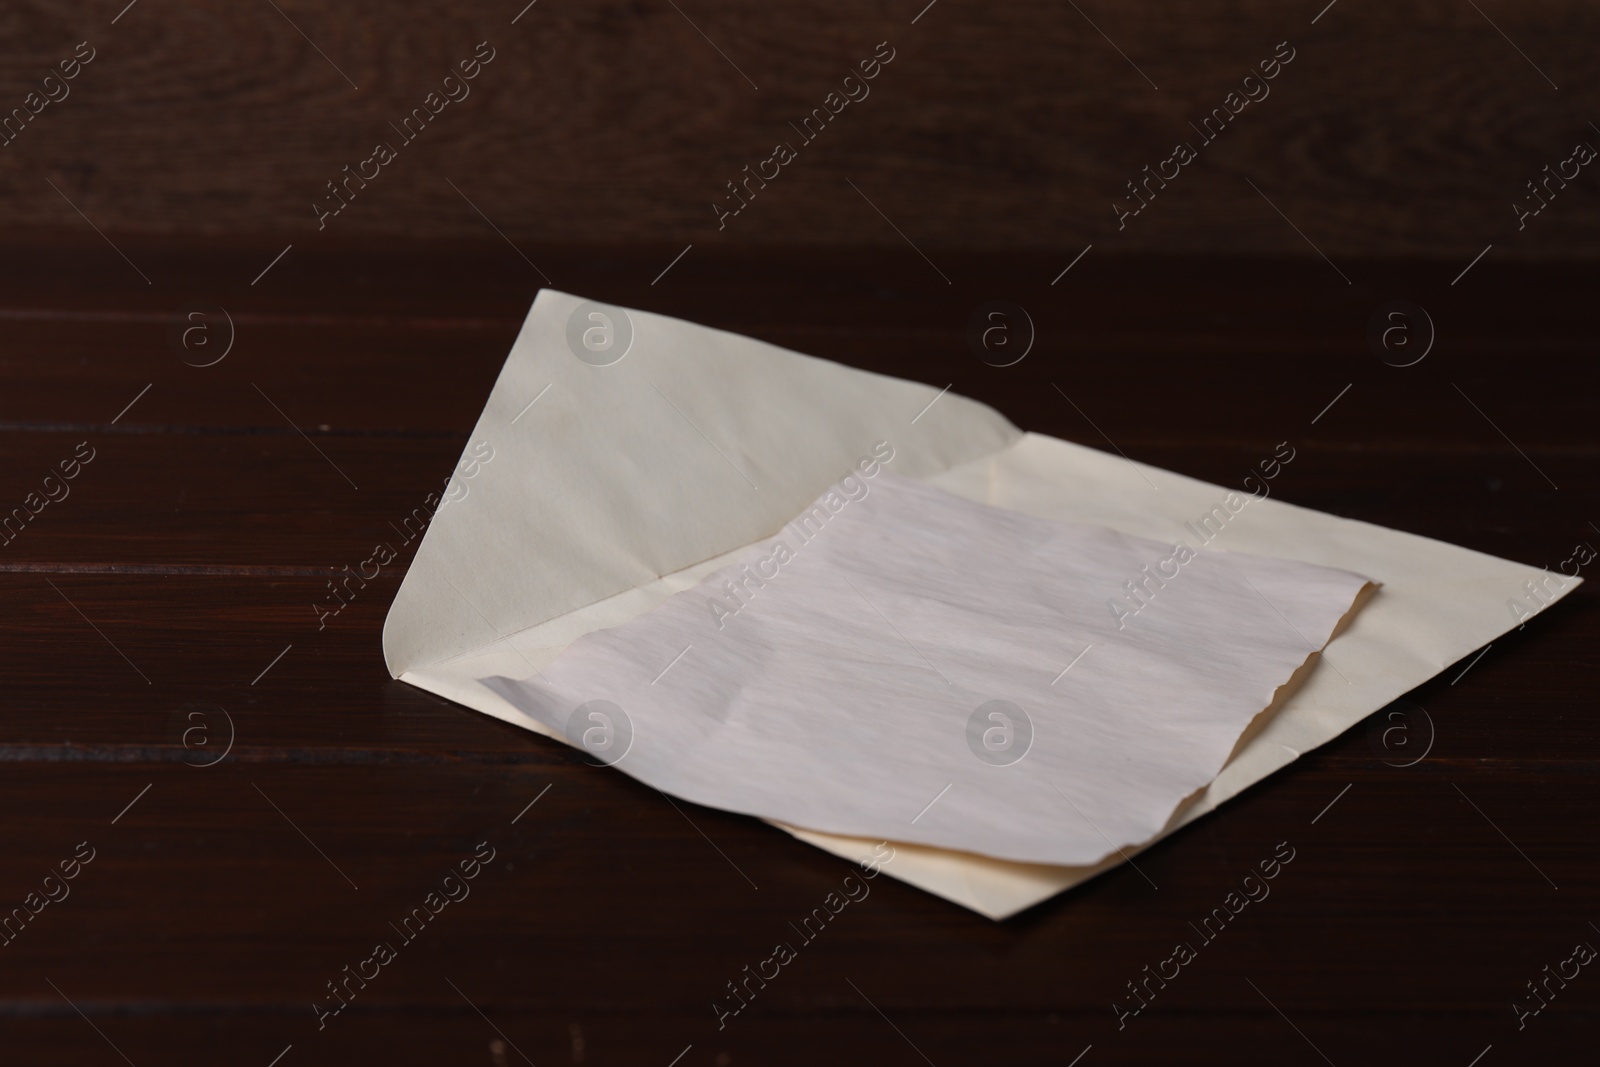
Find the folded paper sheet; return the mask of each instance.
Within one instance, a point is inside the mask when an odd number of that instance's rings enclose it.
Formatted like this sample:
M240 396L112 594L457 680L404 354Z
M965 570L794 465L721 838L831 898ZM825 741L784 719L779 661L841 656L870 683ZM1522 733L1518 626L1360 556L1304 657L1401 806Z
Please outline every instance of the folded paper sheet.
M1101 525L1165 544L1185 538L1189 526L1242 487L1225 488L1042 435L1022 433L991 409L933 386L883 377L651 313L603 309L631 335L625 357L604 365L576 354L569 326L595 312L577 297L544 289L537 297L467 446L493 448L495 457L435 515L386 619L383 650L393 676L531 731L554 732L478 680L493 676L524 678L555 662L562 650L584 634L624 625L770 537L883 439L896 448L892 470L972 500L1051 520ZM1432 540L1267 499L1250 502L1210 547L1348 569L1381 585L1282 705L1166 829L1201 816L1518 625L1524 615L1567 594L1579 581ZM1092 865L1026 864L902 842L885 872L995 919L1016 913L1120 861L1119 855ZM787 827L795 836L851 860L873 855L875 840ZM1312 413L1285 413L1283 436L1293 438Z
M830 489L772 540L754 546L724 569L623 626L583 636L534 678L485 683L595 756L677 797L820 830L925 844L1025 862L1085 865L1156 836L1185 797L1211 782L1248 724L1345 615L1366 579L1346 571L1238 553L1192 552L1099 527L1053 522L969 501L932 486L879 471L874 464ZM1108 608L1126 602L1128 588L1147 606L1135 619Z

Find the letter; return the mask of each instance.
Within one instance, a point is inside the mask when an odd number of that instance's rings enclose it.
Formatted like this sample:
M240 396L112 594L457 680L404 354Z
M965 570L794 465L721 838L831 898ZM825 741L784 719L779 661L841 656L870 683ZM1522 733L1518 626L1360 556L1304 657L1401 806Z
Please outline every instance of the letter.
M1507 605L1513 615L1519 622L1518 629L1522 628L1525 624L1526 619L1538 614L1538 610L1530 610L1523 601L1508 597Z
M25 496L23 503L26 508L35 515L39 514L47 505L47 501L36 492L30 491Z
M1265 879L1270 880L1278 876L1281 871L1281 867L1277 860L1268 859L1257 862L1262 875Z
M358 564L358 571L361 578L369 580L374 579L380 575L380 569L370 558ZM367 574L365 569L368 565L372 565L373 569L371 574Z
M7 943L15 939L32 919L32 915L22 908L13 908L10 915L0 921L0 933L7 937ZM15 932L12 932L12 926L15 921L16 927Z
M1287 41L1278 43L1274 55L1285 64L1292 62L1296 55L1295 50L1291 47ZM1288 49L1288 54L1284 55L1284 49Z
M423 904L431 912L435 915L439 914L447 905L448 901L440 896L436 891L429 891L424 898Z
M1204 537L1204 541L1209 542L1221 533L1230 515L1221 505L1214 505L1210 512L1199 518L1200 529L1210 532L1210 536ZM1211 533L1211 525L1214 521L1216 530Z
M74 851L74 856L84 864L86 865L91 862L96 856L96 850L86 841L78 843ZM87 849L88 855L83 854L85 849Z
M381 971L381 966L369 957L358 962L355 969L361 978L368 980L375 979ZM369 974L363 966L371 963L373 970Z
M1148 1005L1140 995L1131 980L1126 983L1128 989L1135 999L1139 1001L1140 1006L1139 1011L1148 1006ZM1135 1015L1139 1012L1135 1010Z
M1162 180L1160 176L1152 172L1149 165L1145 165L1142 169L1146 176L1141 183L1146 191L1150 194L1151 199L1154 199L1155 191L1150 188L1150 183L1153 179L1160 184L1160 188L1166 188L1166 182Z
M70 893L70 887L64 882L58 879L53 874L45 876L42 882L42 887L45 895L51 902L59 902L65 899ZM52 891L51 886L52 881L56 886L56 891ZM55 895L58 890L59 896Z
M68 880L74 879L81 871L81 866L77 860L70 859L66 859L58 862L62 877Z
M331 991L340 1004L338 1011L342 1011L342 1008L347 1005L343 996L340 994L339 989L331 979L324 984Z
M15 118L16 131L7 138L8 142L20 134L32 117L26 109L18 107L13 109L11 116L0 122L0 129L10 132Z
M1263 77L1270 80L1276 77L1281 71L1281 65L1275 60L1261 60L1258 65Z
M737 215L741 209L727 210L714 203L713 202L712 207L719 224L718 229L721 230L725 228L727 218Z
M819 534L831 516L829 511L821 505L813 505L810 510L802 513L792 524L800 534L803 542L810 540ZM814 523L815 529L811 529Z
M431 918L425 910L420 908L413 908L411 913L402 919L400 927L396 928L397 932L401 933L408 943L420 936L427 923ZM415 924L415 933L411 928ZM417 918L420 914L421 918Z
M385 142L374 147L374 157L380 166L386 165L398 157L396 151Z
M312 205L314 212L319 223L319 231L325 228L327 218L335 216L342 210L342 207L331 212L322 207L322 205L314 202Z
M395 550L386 543L381 543L374 548L373 559L379 567L387 566L397 558Z
M1157 173L1162 177L1169 180L1174 179L1181 173L1181 166L1175 163L1173 158L1169 157L1161 161L1156 166ZM1168 164L1172 164L1173 168L1171 173L1168 173L1164 167Z
M1252 475L1247 475L1242 484L1245 489L1250 492L1252 499L1264 499L1270 496L1270 489L1265 481ZM1258 489L1252 489L1251 482L1254 481Z
M780 166L785 166L797 158L797 152L786 142L774 146L773 157Z
M1142 565L1139 572L1144 576L1142 581L1138 582L1139 588L1148 594L1153 601L1155 591L1165 587L1165 583L1161 579L1150 573L1149 565ZM1151 590L1149 583L1155 582L1157 590Z
M1147 976L1140 983L1145 993L1148 994L1150 1000L1154 1000L1157 991L1151 989L1150 986L1152 979L1158 982L1164 988L1165 983L1156 975L1147 973ZM1145 964L1144 971L1150 972L1150 966Z
M397 953L386 941L375 946L373 954L379 966L385 966L397 958Z
M355 999L355 991L350 988L351 981L357 982L357 989L366 989L366 982L347 964L341 969L345 976L341 984L351 1000Z
M1114 1000L1111 1005L1114 1013L1116 1014L1119 1025L1118 1029L1121 1030L1125 1028L1126 1020L1129 1016L1138 1014L1137 1010L1130 1011L1122 1009Z
M338 210L342 210L342 207L347 205L353 197L353 193L348 199L341 193L340 188L331 180L325 183L334 200L340 205Z
M771 974L767 973L764 967L765 964L773 963L773 957L769 957L759 962L756 966L757 972L764 978L768 980L774 979L780 972L780 966L774 963ZM781 950L781 946L777 946L774 951L774 955Z
M1236 892L1230 890L1226 895L1223 902L1226 907L1236 915L1240 913L1247 906L1248 901L1243 898Z
M726 1019L731 1015L737 1015L740 1009L735 1009L731 1011L721 1008L715 1000L711 1005L714 1014L717 1018L719 1024L718 1030L725 1028Z
M366 583L359 575L352 571L349 565L344 565L341 569L345 574L343 585L346 592L350 594L351 601L356 597L354 591L350 590L349 584L352 579L359 582L361 588L365 588Z
M1197 158L1198 154L1194 148L1185 142L1174 147L1173 157L1180 167L1185 166Z
M740 588L748 599L753 599L753 593L750 588L750 583L754 582L757 588L764 588L765 584L757 575L751 573L748 565L744 565L741 569L741 576L739 580Z
M1242 97L1235 91L1229 91L1225 96L1223 102L1230 112L1236 115L1241 112L1248 105L1248 101Z
M325 629L327 618L337 616L342 610L343 603L341 602L339 609L326 609L317 604L313 604L312 607L319 620L319 631Z
M1595 159L1596 155L1595 149L1587 144L1581 142L1574 147L1573 157L1580 166L1584 166Z
M724 183L729 191L739 203L741 211L744 207L748 206L743 198L739 195L739 191L732 181Z
M1223 108L1214 108L1211 114L1202 120L1202 136L1206 137L1207 142L1215 140L1226 127L1228 120L1228 114ZM1214 119L1217 123L1217 128L1214 133L1210 132L1211 125Z
M781 172L781 167L771 157L760 160L756 165L756 169L759 179L774 180ZM771 164L773 168L772 173L767 173L762 166L765 164Z
M747 974L741 983L752 1000L755 992L750 989L749 983L753 980L758 983L757 989L764 989L766 986L766 982L759 974L753 973L751 967L747 964L741 969Z
M1136 216L1143 208L1131 211L1124 209L1119 204L1113 203L1112 205L1115 216L1119 224L1118 228L1119 232L1125 228L1126 222L1126 218Z
M1174 962L1171 956L1159 962L1156 966L1157 973L1164 979L1169 981L1175 978L1181 971L1181 966L1174 964L1174 969L1170 974L1165 971L1163 965Z
M801 120L800 126L795 126L791 120L790 125L797 130L807 143L816 139L825 127L828 120L828 113L823 109L813 109L811 113ZM812 120L816 120L817 126L815 132L812 132Z
M1596 552L1594 548L1587 543L1582 543L1575 548L1575 555L1582 556L1579 560L1580 567L1586 565L1591 562L1596 558ZM1587 556L1582 555L1585 548L1587 551Z
M1243 890L1252 902L1259 902L1265 899L1270 893L1270 887L1253 875L1246 875L1242 881ZM1249 883L1254 880L1260 893L1259 897L1251 888Z
M51 102L61 102L70 95L70 86L51 75L46 75L41 82L45 94ZM59 97L51 87L53 82L60 93Z
M1282 841L1275 847L1274 854L1282 863L1286 865L1294 859L1296 854L1295 850L1291 847L1287 841ZM1287 848L1289 853L1286 857L1283 852Z
M1125 620L1138 614L1142 607L1130 610L1113 599L1107 598L1106 603L1113 617L1116 621L1118 630L1125 629Z
M809 941L814 939L824 929L829 918L829 913L821 907L812 909L809 915L801 919L802 934ZM817 922L817 934L810 933L810 927L813 920Z
M1527 187L1533 195L1539 202L1541 206L1540 210L1547 205L1538 190L1533 181L1530 180L1525 183Z
M1201 934L1208 942L1214 940L1220 934L1221 930L1225 928L1226 920L1223 920L1215 932L1210 929L1212 918L1220 910L1225 917L1227 913L1221 909L1213 909L1212 915L1202 919L1201 928L1197 928Z
M64 482L58 479L53 475L46 475L42 482L43 491L50 501L59 502L65 499L70 493L70 487ZM59 496L51 487L54 482L55 489L59 491Z
M1570 157L1568 159L1560 161L1556 166L1556 171L1562 178L1570 180L1577 177L1581 166ZM1564 164L1573 164L1571 174L1565 172Z
M856 879L851 875L844 878L842 885L845 895L851 902L859 902L865 899L870 893L870 886ZM853 880L860 891L859 897L850 887Z
M422 108L414 108L409 116L402 119L401 126L401 131L408 141L415 140L426 126L429 119L429 113ZM417 123L415 132L412 131L412 121Z
M452 875L446 875L441 884L447 897L453 902L460 902L466 899L470 894L470 887L464 882ZM458 890L460 895L456 895ZM451 889L453 884L455 888Z
M37 115L48 105L49 101L36 92L30 91L24 98L23 103L33 114Z
M70 80L76 77L81 71L81 67L77 60L68 58L58 62L58 65L64 78Z
M1180 566L1186 564L1195 558L1195 554L1193 550L1188 547L1186 543L1180 542L1175 546L1175 553L1177 561Z
M465 99L470 95L471 89L469 85L451 75L447 75L442 82L442 87L445 94L451 102L459 102ZM455 89L451 88L453 82Z
M1251 102L1260 102L1270 95L1270 87L1264 82L1248 74L1242 81L1242 89ZM1255 95L1250 86L1254 81L1261 95Z
M751 201L755 198L755 192L749 188L752 180L756 182L758 189L765 189L765 183L759 175L750 173L750 168L747 163L742 169L746 176L742 179L740 183Z
M733 610L728 609L720 600L708 599L707 603L717 623L718 630L725 629L725 619L738 614L737 609Z
M1538 991L1530 979L1526 984L1529 990L1540 1003L1540 1011L1543 1007L1548 1006L1544 998L1539 996ZM1539 1012L1535 1011L1535 1015Z
M74 479L81 471L81 465L75 460L66 459L59 461L58 465L63 477L69 480Z
M886 842L881 842L874 846L874 855L859 862L863 869L863 878L870 880L876 877L881 866L886 863L892 861L895 855L893 847ZM887 848L888 856L881 855L882 851Z
M826 908L834 914L838 914L846 907L848 902L836 892L831 891L825 895L823 903Z
M483 41L475 49L474 54L482 63L487 64L493 61L497 54L487 41ZM488 55L484 54L484 49L488 49Z
M771 557L764 557L754 564L758 583L762 583L762 580L772 580L778 575L778 567ZM766 568L771 565L770 573Z
M14 508L10 516L0 520L0 531L4 532L7 538L7 543L16 538L31 519L31 515L23 508ZM10 528L13 524L17 527L14 532Z
M339 1009L327 1010L320 1005L313 1003L313 1009L317 1016L319 1024L319 1031L325 1028L326 1020L331 1017L336 1016L342 1008Z
M1524 1029L1526 1024L1526 1017L1538 1014L1538 1010L1526 1010L1520 1009L1517 1003L1513 1001L1511 1007L1519 1022L1519 1030Z
M436 116L444 110L448 105L449 101L443 98L436 92L431 91L424 96L423 104L432 115Z
M880 66L875 60L869 59L859 61L858 67L863 78L870 80L876 77L882 71Z
M1124 183L1134 197L1141 205L1139 211L1148 203L1133 182L1130 180Z
M869 479L875 477L881 468L877 461L867 457L863 457L857 464L856 469L863 478Z
M360 161L356 166L357 173L359 177L365 180L374 180L381 172L381 167L371 156ZM366 166L371 165L371 172L367 173Z
M831 112L836 115L842 112L848 105L849 101L836 92L830 91L824 98L823 104Z
M847 475L839 482L839 488L843 489L846 497L852 502L858 501L866 496L869 490L865 483L853 475Z
M1586 943L1581 943L1575 946L1574 955L1581 967L1595 958L1595 950Z
M1235 515L1244 509L1246 501L1235 492L1229 492L1224 498L1222 502L1223 507L1232 515Z
M1559 987L1563 989L1566 987L1566 982L1558 975L1553 972L1550 965L1546 964L1542 969L1544 972L1548 972L1542 983L1546 991L1551 994L1551 999L1554 999L1554 991L1550 990L1549 984L1552 979L1559 983Z
M876 58L886 65L894 60L896 53L886 40L878 44L875 49L874 54ZM888 55L884 54L884 48L888 48Z
M481 71L481 66L476 60L470 59L465 59L458 62L457 66L460 71L463 78L470 80L476 78Z
M872 455L878 459L882 463L886 464L892 461L895 455L895 451L893 447L889 442L880 440L874 444L872 451Z
M38 914L47 906L48 902L36 893L30 891L25 897L23 901L24 905L34 914Z
M852 76L847 76L843 79L842 88L845 94L851 101L858 102L865 99L870 93L870 87ZM856 95L850 87L853 82L861 95Z
M1547 192L1551 193L1551 199L1554 199L1555 191L1550 188L1550 181L1555 180L1561 189L1565 188L1567 183L1560 178L1561 177L1553 172L1548 164L1542 169L1546 176L1541 183Z
M474 854L482 863L487 864L491 862L497 854L487 841L479 843L475 848ZM488 855L483 854L487 848Z
M1180 966L1184 966L1189 962L1196 958L1197 954L1194 949L1186 943L1179 943L1175 948L1174 955L1178 957L1177 961Z

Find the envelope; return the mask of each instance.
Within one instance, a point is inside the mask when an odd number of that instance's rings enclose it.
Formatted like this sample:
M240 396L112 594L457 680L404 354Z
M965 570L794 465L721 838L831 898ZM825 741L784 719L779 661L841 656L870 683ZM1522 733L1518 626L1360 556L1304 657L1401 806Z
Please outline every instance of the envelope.
M935 387L861 371L661 315L607 305L547 289L539 292L386 618L383 640L387 668L400 680L530 730L555 735L479 679L534 675L584 633L621 626L695 584L753 543L773 535L880 442L893 442L895 471L975 501L1046 519L1099 525L1169 544L1192 535L1225 498L1254 488L1218 486L1018 428L987 406ZM1164 834L1200 816L1396 699L1575 588L1578 580L1451 545L1291 505L1260 498L1216 536L1216 547L1319 564L1367 576L1379 587L1240 746L1210 785L1172 817ZM902 842L881 843L782 825L793 836L852 861L860 861L993 919L1006 918L1123 861L1122 852L1088 868L1019 863Z

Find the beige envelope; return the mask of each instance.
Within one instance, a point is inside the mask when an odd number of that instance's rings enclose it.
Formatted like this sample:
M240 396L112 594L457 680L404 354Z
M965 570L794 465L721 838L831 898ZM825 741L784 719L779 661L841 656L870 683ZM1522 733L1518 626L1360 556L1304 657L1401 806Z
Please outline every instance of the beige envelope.
M861 371L656 314L620 309L546 289L538 294L386 620L383 647L390 672L401 680L530 730L550 732L476 679L532 675L580 635L631 620L710 573L745 546L772 535L882 440L894 443L896 474L922 478L965 497L1046 518L1095 523L1159 541L1194 540L1186 527L1243 487L1221 487L1014 427L991 408L933 387ZM1267 499L1250 502L1217 538L1217 547L1344 568L1382 585L1201 795L1174 817L1168 831L1206 812L1417 686L1575 587L1579 580L1419 537ZM887 873L994 919L1014 914L1113 865L1061 867L1022 864L897 843ZM871 858L878 843L785 826L792 835L851 860Z

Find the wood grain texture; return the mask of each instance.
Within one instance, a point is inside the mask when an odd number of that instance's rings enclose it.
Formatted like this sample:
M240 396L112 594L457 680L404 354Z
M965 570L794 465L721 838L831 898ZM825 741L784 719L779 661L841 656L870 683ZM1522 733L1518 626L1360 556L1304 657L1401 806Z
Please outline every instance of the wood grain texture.
M445 477L462 448L539 280L503 242L415 245L349 235L294 251L253 287L275 246L132 236L120 245L153 285L96 236L11 245L0 258L0 504L18 502L81 440L98 450L65 499L49 505L0 551L0 671L7 683L0 753L0 905L18 904L82 840L98 851L60 900L0 950L0 1031L10 1059L36 1064L118 1063L212 1062L349 1063L606 1064L873 1063L1071 1063L1186 1062L1418 1063L1562 1060L1590 1047L1600 991L1580 976L1520 1032L1509 1004L1592 932L1599 749L1590 712L1600 614L1588 589L1409 695L1431 715L1433 747L1418 765L1396 769L1372 746L1386 724L1368 721L1137 858L1145 875L1125 866L1000 925L883 878L720 1030L710 1003L840 882L845 865L751 818L677 804L627 777L580 763L566 748L388 679L379 650L380 625L411 550L321 630L310 602ZM1051 286L1076 251L938 254L948 285L910 248L700 249L652 286L674 247L636 249L553 247L541 266L570 290L682 316L987 400L1024 426L1227 484L1286 438L1298 451L1276 484L1282 499L1555 568L1579 541L1598 543L1589 340L1594 268L1482 263L1454 288L1455 263L1349 261L1350 286L1320 260L1086 258ZM1278 880L1122 1030L1110 1006L1283 840L1297 852ZM481 840L497 858L322 1031L312 1004ZM1438 326L1438 346L1414 368L1386 366L1365 340L1372 309L1397 296L1423 303ZM966 345L971 312L996 297L1024 305L1038 326L1036 348L1014 368L985 366ZM229 309L238 344L216 367L188 367L168 336L178 306L197 298Z
M1600 12L1569 0L1471 5L1450 0L1288 5L1259 0L1119 4L1008 3L811 0L779 5L560 0L339 5L303 0L278 5L143 0L117 18L116 0L27 1L0 12L0 108L19 107L52 67L86 39L97 57L0 152L0 220L8 226L87 232L75 206L107 233L259 234L274 249L343 234L471 238L503 230L535 264L548 245L656 242L669 246L869 245L938 248L1079 248L1088 243L1127 253L1358 257L1427 256L1463 263L1491 242L1495 259L1593 259L1600 223L1595 178L1585 170L1521 231L1511 203L1581 140L1600 146L1591 122L1598 87L1587 44L1600 32ZM1119 230L1113 208L1146 165L1155 166L1285 40L1295 59L1138 217ZM392 128L484 40L496 52L462 101L448 104L410 144ZM894 61L809 144L792 128L884 41ZM781 141L799 155L723 229L711 204ZM398 155L322 230L311 204L382 140Z

